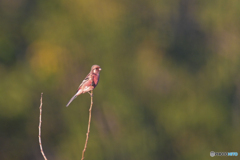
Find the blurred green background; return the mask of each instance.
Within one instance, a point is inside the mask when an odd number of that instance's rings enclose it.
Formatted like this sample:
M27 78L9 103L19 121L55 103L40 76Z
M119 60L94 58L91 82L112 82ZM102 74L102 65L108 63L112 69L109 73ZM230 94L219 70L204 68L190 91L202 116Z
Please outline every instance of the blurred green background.
M203 160L210 159L210 151L221 152L240 152L240 71L240 2L232 0L227 1L223 0L121 0L51 0L0 0L0 154L0 160L38 160L43 159L40 152L38 140L39 107L41 91L43 94L42 141L45 154L49 160L72 160L81 159L81 153L84 146L87 128L90 96L86 94L79 96L68 108L64 107L76 91L78 86L88 73L92 64L99 64L102 69L99 83L94 93L91 129L88 146L85 156L85 160L160 160Z

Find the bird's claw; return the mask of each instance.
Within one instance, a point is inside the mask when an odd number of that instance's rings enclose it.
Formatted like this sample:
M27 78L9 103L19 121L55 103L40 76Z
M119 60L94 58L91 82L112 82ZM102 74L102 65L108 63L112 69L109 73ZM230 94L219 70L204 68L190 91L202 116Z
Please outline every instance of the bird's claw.
M92 92L88 92L92 98L93 94L90 93Z

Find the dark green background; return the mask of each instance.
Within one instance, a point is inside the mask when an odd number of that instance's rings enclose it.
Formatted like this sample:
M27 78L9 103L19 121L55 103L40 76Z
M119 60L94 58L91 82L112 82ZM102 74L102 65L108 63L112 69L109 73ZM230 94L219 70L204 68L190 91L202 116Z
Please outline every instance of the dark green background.
M75 93L78 86L88 73L92 64L99 64L102 69L99 83L94 92L94 99L91 129L88 146L85 156L87 160L187 160L203 160L210 159L210 151L221 152L240 152L240 70L240 2L232 0L151 0L51 0L0 0L0 160L24 160L43 159L38 144L39 103L41 91L43 93L42 142L45 153L49 160L73 160L80 159L85 140L88 120L88 111L90 103L90 96L86 94L80 96L66 109L66 104Z

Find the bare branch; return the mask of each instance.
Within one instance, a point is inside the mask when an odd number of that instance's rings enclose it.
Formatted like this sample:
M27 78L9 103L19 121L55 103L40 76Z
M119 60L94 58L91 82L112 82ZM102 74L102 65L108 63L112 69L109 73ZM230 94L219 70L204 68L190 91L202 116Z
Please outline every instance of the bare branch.
M42 113L42 97L43 93L41 93L40 105L39 109L40 109L39 124L39 137L38 135L39 139L39 143L41 152L45 160L47 160L47 159L43 151L41 140L41 127L42 119L41 121Z
M93 103L93 92L92 90L90 96L91 94L91 103L89 111L89 116L88 129L86 135L86 139L84 148L82 152L82 156L81 160L84 160L84 154L86 150L89 136L90 130L91 116L92 107Z

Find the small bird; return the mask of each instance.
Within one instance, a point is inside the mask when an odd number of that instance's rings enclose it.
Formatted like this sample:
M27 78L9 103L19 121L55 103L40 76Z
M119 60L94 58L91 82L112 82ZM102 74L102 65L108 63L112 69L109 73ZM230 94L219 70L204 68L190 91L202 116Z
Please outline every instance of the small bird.
M100 74L101 69L99 65L93 65L90 72L82 82L79 86L79 87L76 94L72 97L66 106L67 108L71 102L78 96L81 94L88 92L90 95L90 91L94 89L97 85L99 80Z

